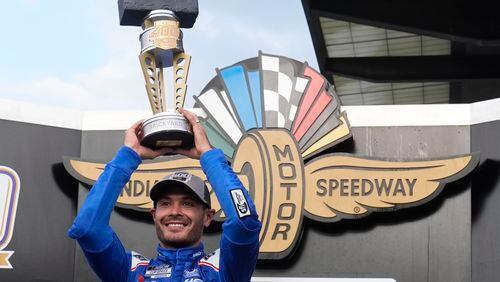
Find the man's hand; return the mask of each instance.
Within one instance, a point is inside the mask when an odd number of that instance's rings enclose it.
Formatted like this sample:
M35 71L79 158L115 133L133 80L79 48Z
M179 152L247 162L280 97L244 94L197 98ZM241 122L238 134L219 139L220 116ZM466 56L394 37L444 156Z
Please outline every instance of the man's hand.
M124 145L129 147L135 151L142 159L153 159L159 156L169 153L173 152L173 148L163 148L155 150L145 147L140 144L140 139L141 141L143 133L142 130L142 120L139 120L126 131L124 141Z
M176 153L181 154L194 159L199 159L202 154L207 151L212 149L212 146L210 144L204 128L199 122L197 116L193 113L184 109L180 109L181 114L187 119L191 126L194 137L194 141L195 145L194 147L188 150L184 149L176 149L172 152Z

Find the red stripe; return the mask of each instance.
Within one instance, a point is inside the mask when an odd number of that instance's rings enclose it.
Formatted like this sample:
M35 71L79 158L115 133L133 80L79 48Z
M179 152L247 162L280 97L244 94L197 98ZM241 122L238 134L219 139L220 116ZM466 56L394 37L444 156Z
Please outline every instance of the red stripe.
M294 122L292 132L294 135L299 126L302 122L313 103L316 99L320 93L320 89L324 86L324 80L322 76L314 70L307 66L304 71L304 76L309 77L310 81L305 94L303 97L298 110L297 117Z
M326 93L328 92L323 91L310 109L308 113L305 117L301 125L297 129L294 135L297 141L300 141L307 131L310 128L332 99L332 97Z
M146 266L150 263L148 262L143 262L139 263L132 268L131 267L131 271L134 271L138 268L136 267L142 266Z
M214 265L207 262L199 262L198 265L202 265L211 267L217 271L219 271L219 268L215 266Z

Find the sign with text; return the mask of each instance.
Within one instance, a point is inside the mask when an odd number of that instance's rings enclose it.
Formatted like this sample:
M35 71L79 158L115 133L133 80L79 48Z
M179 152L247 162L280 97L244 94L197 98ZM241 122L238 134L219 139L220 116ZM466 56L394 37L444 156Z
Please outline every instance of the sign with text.
M352 136L346 114L340 111L340 103L333 86L322 76L306 64L287 58L259 53L259 57L247 60L217 71L218 75L210 81L201 94L195 97L196 105L205 111L207 118L202 121L212 144L224 151L242 182L250 192L263 225L260 236L260 259L282 259L291 254L301 235L303 217L322 222L333 222L343 219L359 218L377 211L388 211L419 205L432 199L441 191L445 184L465 176L477 165L479 158L475 154L449 157L444 159L400 161L363 157L345 153L321 154L325 150ZM147 211L153 206L148 192L153 184L168 174L178 170L186 171L206 179L198 161L177 156L151 163L141 164L118 198L118 206ZM64 162L67 170L81 181L92 185L106 165L67 157ZM216 220L224 221L224 215L212 191L212 207L217 210Z

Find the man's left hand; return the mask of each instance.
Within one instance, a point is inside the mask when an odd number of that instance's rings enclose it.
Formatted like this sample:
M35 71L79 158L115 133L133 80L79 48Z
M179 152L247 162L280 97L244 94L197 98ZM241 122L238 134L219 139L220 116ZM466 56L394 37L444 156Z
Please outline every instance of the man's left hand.
M193 113L184 109L180 109L180 111L189 123L190 123L194 137L194 141L195 145L192 149L175 149L173 153L181 154L194 159L199 159L201 155L207 151L213 149L209 142L206 132L202 125L200 123L197 116Z

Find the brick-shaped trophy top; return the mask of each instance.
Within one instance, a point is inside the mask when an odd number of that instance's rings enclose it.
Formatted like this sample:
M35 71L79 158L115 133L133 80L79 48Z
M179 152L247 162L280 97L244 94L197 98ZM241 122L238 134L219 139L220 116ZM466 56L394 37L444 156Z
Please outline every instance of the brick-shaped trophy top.
M120 25L131 26L141 26L145 17L152 11L155 10L165 9L174 12L178 19L181 28L191 28L195 23L198 13L198 0L118 0L118 4L120 21Z

